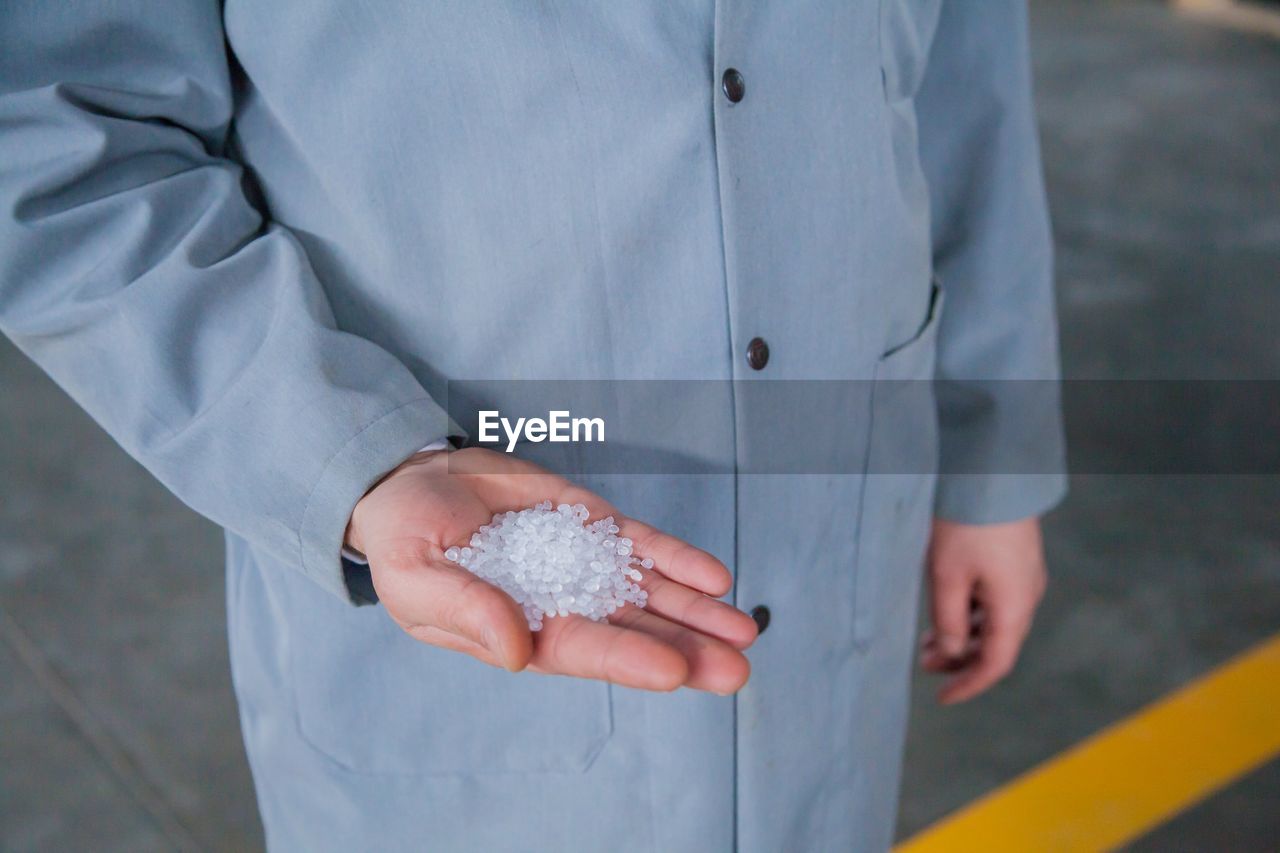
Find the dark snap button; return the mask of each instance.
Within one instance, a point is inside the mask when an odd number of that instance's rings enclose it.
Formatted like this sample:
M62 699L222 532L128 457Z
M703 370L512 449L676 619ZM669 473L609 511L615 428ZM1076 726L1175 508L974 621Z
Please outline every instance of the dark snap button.
M767 365L769 358L769 348L767 343L761 338L757 337L750 341L747 348L747 362L750 367L755 370L761 370Z
M745 80L743 76L737 69L729 68L724 73L722 77L722 89L727 99L732 103L739 103L745 95Z
M757 627L758 634L763 634L769 625L771 618L771 614L769 608L763 605L757 605L749 612Z

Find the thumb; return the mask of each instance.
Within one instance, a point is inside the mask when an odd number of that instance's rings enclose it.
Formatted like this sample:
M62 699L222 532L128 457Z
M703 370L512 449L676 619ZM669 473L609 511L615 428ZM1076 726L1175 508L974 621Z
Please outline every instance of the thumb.
M968 641L970 630L970 616L971 580L967 575L951 572L935 572L933 576L931 609L937 647L946 658L958 658L963 654Z
M393 618L405 630L416 637L415 629L433 627L481 645L508 670L519 671L527 667L533 651L532 638L526 619L519 605L505 593L462 568L431 554L409 557L369 554L371 575L380 600Z

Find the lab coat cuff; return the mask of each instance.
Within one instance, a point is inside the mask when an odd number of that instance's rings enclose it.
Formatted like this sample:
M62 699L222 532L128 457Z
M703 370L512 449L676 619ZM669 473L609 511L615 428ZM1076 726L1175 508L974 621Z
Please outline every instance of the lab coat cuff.
M356 593L347 579L350 569L344 565L342 555L345 533L354 506L371 486L423 446L424 439L445 441L451 436L463 437L466 433L453 422L439 405L429 398L418 398L391 408L356 432L326 464L307 500L299 530L300 563L305 574L324 588L353 604L369 604L368 596Z
M1068 481L1066 473L1039 473L1035 474L944 474L939 477L935 502L935 514L938 518L965 524L990 524L1014 521L1044 514L1057 505L1067 494Z

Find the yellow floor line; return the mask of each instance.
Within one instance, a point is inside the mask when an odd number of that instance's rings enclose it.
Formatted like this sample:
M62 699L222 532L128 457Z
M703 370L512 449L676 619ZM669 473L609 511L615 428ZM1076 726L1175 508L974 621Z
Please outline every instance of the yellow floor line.
M1280 634L1239 657L1050 760L901 844L897 853L962 853L966 851L1098 851L1111 849L1141 835L1280 753Z

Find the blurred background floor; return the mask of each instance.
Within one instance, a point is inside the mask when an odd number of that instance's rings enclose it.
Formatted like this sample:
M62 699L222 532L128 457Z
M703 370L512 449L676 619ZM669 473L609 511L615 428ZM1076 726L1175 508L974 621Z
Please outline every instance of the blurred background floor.
M186 843L213 849L256 849L261 838L227 670L220 533L157 486L7 342L0 343L0 744L0 850L164 850ZM1175 17L1156 1L1039 0L1033 3L1034 46L1047 173L1058 241L1063 353L1069 377L1280 379L1280 43ZM1070 500L1047 522L1053 584L1018 671L992 694L962 708L940 709L932 701L935 682L918 678L902 797L900 835L906 836L1280 630L1280 477L1075 477ZM1273 762L1137 841L1133 850L1275 850L1280 838L1280 763Z

